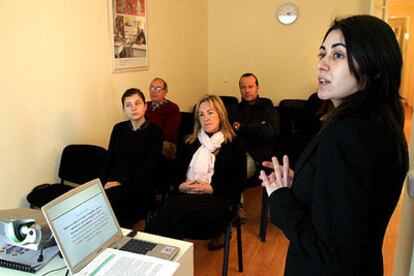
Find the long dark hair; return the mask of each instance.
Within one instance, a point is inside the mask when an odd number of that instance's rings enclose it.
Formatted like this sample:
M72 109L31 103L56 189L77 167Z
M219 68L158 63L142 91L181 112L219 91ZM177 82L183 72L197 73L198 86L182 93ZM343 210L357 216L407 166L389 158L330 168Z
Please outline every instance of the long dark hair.
M344 98L341 104L333 113L330 119L336 120L347 116L351 114L367 114L368 112L381 106L388 109L387 113L391 113L391 119L396 125L393 127L398 127L402 129L404 124L404 114L399 93L401 80L402 58L400 48L394 33L389 25L383 21L375 17L367 15L357 15L334 21L324 37L324 41L330 32L334 30L340 30L344 37L348 55L348 63L351 71L358 83L362 84L363 89Z
M325 127L331 123L346 117L352 116L365 115L376 109L378 116L382 116L383 121L388 124L395 134L394 138L398 144L407 149L407 145L403 131L404 123L404 113L399 92L401 80L402 62L402 57L399 45L393 31L389 25L383 21L375 17L367 15L359 15L349 17L339 20L335 20L325 35L324 41L330 32L334 30L340 30L344 36L348 57L348 62L351 72L363 89L344 98L340 105L336 108L332 108L325 123ZM403 166L405 171L408 169L408 157L406 153L400 153L398 162Z

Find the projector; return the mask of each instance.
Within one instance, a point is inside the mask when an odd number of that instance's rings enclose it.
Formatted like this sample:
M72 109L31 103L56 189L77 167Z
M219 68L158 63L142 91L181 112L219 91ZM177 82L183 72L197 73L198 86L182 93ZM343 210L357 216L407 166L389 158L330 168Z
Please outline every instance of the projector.
M25 208L0 210L0 239L4 242L17 246L33 250L39 250L43 248L56 245L49 227L40 210L37 210Z

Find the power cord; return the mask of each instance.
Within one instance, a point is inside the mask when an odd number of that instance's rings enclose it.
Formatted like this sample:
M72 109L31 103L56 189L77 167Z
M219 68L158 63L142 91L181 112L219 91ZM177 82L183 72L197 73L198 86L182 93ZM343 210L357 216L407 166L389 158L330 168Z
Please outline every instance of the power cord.
M40 251L40 253L37 260L38 262L42 262L44 258L43 251L43 247Z
M51 270L41 275L42 276L44 276L57 271L67 268L66 266L62 267L57 269ZM68 271L70 270L67 270L65 276L68 275Z

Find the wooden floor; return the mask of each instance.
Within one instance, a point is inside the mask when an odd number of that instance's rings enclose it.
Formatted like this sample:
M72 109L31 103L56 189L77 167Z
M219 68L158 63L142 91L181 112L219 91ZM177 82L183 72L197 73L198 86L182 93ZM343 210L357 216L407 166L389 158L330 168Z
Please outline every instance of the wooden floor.
M262 187L247 189L244 194L247 214L247 223L242 226L242 237L243 251L244 273L238 273L236 231L233 227L233 236L231 242L229 268L229 275L262 276L278 275L283 275L285 259L289 242L281 231L269 222L266 242L261 242L259 235L259 224ZM194 256L195 276L202 276L221 275L223 255L223 250L215 251L208 251L207 246L207 241L192 241L194 244ZM399 212L400 208L397 208L389 225L385 239L383 251L384 257L384 276L391 276L399 223Z
M285 258L287 252L288 242L283 233L273 225L269 224L266 242L261 242L259 235L259 230L262 187L250 188L244 191L244 203L247 214L247 222L242 227L242 239L243 251L244 273L238 273L236 231L233 227L233 235L230 247L229 275L262 276L273 275L283 275ZM223 250L213 251L208 251L207 246L207 241L193 241L195 246L194 254L195 276L202 276L221 275L222 270Z

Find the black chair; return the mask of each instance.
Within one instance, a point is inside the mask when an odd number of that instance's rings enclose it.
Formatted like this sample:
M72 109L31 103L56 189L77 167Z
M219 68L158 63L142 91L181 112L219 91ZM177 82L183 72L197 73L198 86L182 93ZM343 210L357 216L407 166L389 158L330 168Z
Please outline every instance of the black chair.
M267 228L267 221L269 206L269 200L266 189L264 187L262 190L262 203L261 210L260 227L259 234L262 242L265 242L266 240Z
M224 252L223 259L222 276L228 276L228 270L230 247L230 240L233 227L236 227L237 235L237 241L238 263L238 271L243 273L243 267L242 244L242 237L241 226L242 224L238 215L238 207L233 211L233 216L231 220L227 224L225 231L225 235ZM195 230L194 233L190 233L186 238L188 239L201 240L207 240L212 239L216 237L224 230L219 228L217 232L211 233L208 236L202 235L200 237L199 231ZM207 222L196 225L201 229L205 229L210 226ZM191 226L194 227L194 225ZM201 232L205 231L200 231Z
M179 136L183 137L192 132L193 131L194 121L194 113L192 112L180 112L181 119L180 123L179 130L178 129Z
M241 225L243 224L240 220L237 207L231 220L227 223L225 233L224 252L223 259L222 276L228 276L228 268L230 249L230 240L232 233L232 228L236 226L237 236L237 241L238 263L238 271L243 273L243 267L242 244L242 238ZM198 232L204 232L203 230L209 228L210 230L210 225L206 222L197 224L198 229L203 229L202 231L195 230L191 233L187 234L186 239L199 240L209 240L214 238L221 234L223 229L219 229L218 231L210 233L209 235L201 234ZM128 236L134 237L138 230L134 229ZM149 223L150 217L148 217L146 223L147 224ZM191 228L194 228L194 224L192 224Z
M226 107L232 105L238 105L238 98L234 96L226 96L220 95L222 96L219 96L223 102Z
M243 272L243 266L242 245L242 239L241 226L242 224L237 214L232 221L231 220L227 226L225 237L224 254L222 275L227 276L228 272L229 249L230 243L231 231L233 226L235 226L237 230L237 239L238 261L238 270L239 272Z
M102 167L106 157L106 149L100 146L81 144L73 144L65 147L62 153L59 168L58 175L60 179L60 183L50 184L42 184L37 186L28 194L27 198L31 208L38 209L42 207L45 204L76 186L84 183L99 177L101 172Z
M312 121L311 115L306 112L306 100L300 99L286 99L281 101L280 102L278 108L281 120L280 148L281 156L287 154L289 157L291 167L294 166L299 156L306 146L310 141L312 137L307 132L309 125Z
M314 92L307 100L299 99L285 99L280 102L277 108L280 115L281 123L281 133L278 148L278 152L280 152L280 156L287 155L289 156L290 167L293 168L297 160L302 152L314 136L319 131L321 124L319 117L321 116L320 111L324 101L321 101ZM261 217L260 226L260 237L263 242L266 240L267 220L269 205L267 193L265 188L263 188L262 195Z
M79 185L99 177L103 165L106 157L107 152L105 148L98 146L94 145L80 144L73 144L65 147L62 153L58 174L61 179L61 184L68 182L74 183Z
M185 137L191 133L192 133L194 126L194 113L192 112L180 112L181 119L178 131L177 140L177 151L180 146L181 146L183 142Z
M290 165L292 169L300 154L304 149L310 139L305 133L305 129L307 126L309 120L306 113L305 109L307 101L302 99L285 99L279 102L279 106L274 107L279 111L281 123L281 132L278 140L277 151L280 157L288 154ZM262 190L262 200L260 224L260 237L262 242L266 242L267 225L267 221L269 206L269 200L265 187Z

